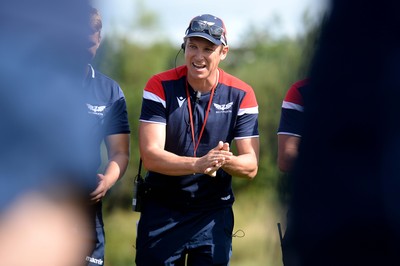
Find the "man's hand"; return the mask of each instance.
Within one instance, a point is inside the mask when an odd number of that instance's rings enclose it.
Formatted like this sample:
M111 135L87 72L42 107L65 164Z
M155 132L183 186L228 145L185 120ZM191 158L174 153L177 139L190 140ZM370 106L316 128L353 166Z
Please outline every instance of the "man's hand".
M217 176L216 175L216 171L226 163L230 158L233 154L230 151L229 143L224 143L221 141L219 141L218 145L213 149L206 155L203 157L207 157L210 161L210 166L209 166L205 169L204 173L213 177Z
M96 203L100 201L106 194L110 187L109 186L107 182L107 180L103 174L99 174L97 175L99 182L98 180L98 184L96 188L90 195L91 198L90 199L91 203Z

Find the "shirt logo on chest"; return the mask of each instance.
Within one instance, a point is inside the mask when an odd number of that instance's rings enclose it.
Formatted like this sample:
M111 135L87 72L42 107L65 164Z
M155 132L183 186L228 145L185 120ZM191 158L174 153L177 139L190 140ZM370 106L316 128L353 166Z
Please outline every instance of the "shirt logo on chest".
M184 99L181 95L180 97L177 97L177 99L179 107L181 107L183 104L185 100L185 97Z
M229 102L231 103L223 104L219 104L215 103L213 104L216 109L217 109L216 113L225 113L232 112L231 107L232 109L233 102Z
M86 104L88 108L89 114L93 114L95 115L102 116L105 114L103 113L106 107L107 106L97 106L89 104Z

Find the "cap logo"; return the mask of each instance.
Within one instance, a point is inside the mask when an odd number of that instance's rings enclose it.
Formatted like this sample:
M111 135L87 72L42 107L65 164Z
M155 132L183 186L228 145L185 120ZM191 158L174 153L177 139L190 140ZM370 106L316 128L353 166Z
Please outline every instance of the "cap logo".
M215 23L216 22L203 21L205 23L209 26L213 26Z

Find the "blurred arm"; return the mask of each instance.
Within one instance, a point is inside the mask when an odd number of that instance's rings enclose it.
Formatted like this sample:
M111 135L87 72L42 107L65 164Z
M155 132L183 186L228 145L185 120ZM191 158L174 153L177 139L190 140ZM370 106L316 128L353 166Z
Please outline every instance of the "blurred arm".
M114 135L110 135L106 137L105 142L107 148L108 156L108 163L106 168L104 174L109 181L110 184L114 185L118 179L122 177L126 170L128 165L130 154L129 150L130 148L130 134L116 134Z
M301 137L291 135L279 134L278 137L278 165L279 169L283 172L289 172L293 167L294 163L297 158L298 154L298 148L300 141Z
M108 190L122 177L126 170L129 161L130 135L128 134L114 134L106 137L105 142L107 148L108 156L108 163L104 172L104 174L98 174L99 182L97 188L91 193L92 201L96 202L102 199L105 195Z

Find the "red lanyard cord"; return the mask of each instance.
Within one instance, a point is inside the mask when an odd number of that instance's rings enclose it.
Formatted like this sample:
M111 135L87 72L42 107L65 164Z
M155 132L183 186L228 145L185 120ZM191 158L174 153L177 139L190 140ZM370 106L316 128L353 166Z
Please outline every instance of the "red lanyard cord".
M192 139L195 144L194 149L194 157L196 157L196 152L200 143L208 118L214 94L215 89L218 83L218 74L216 84L212 87L211 93L206 112L204 121L198 138L197 142L195 142L194 124L193 120L193 116L191 103L190 98L188 84L187 79L186 82L186 90L189 115L191 130Z

